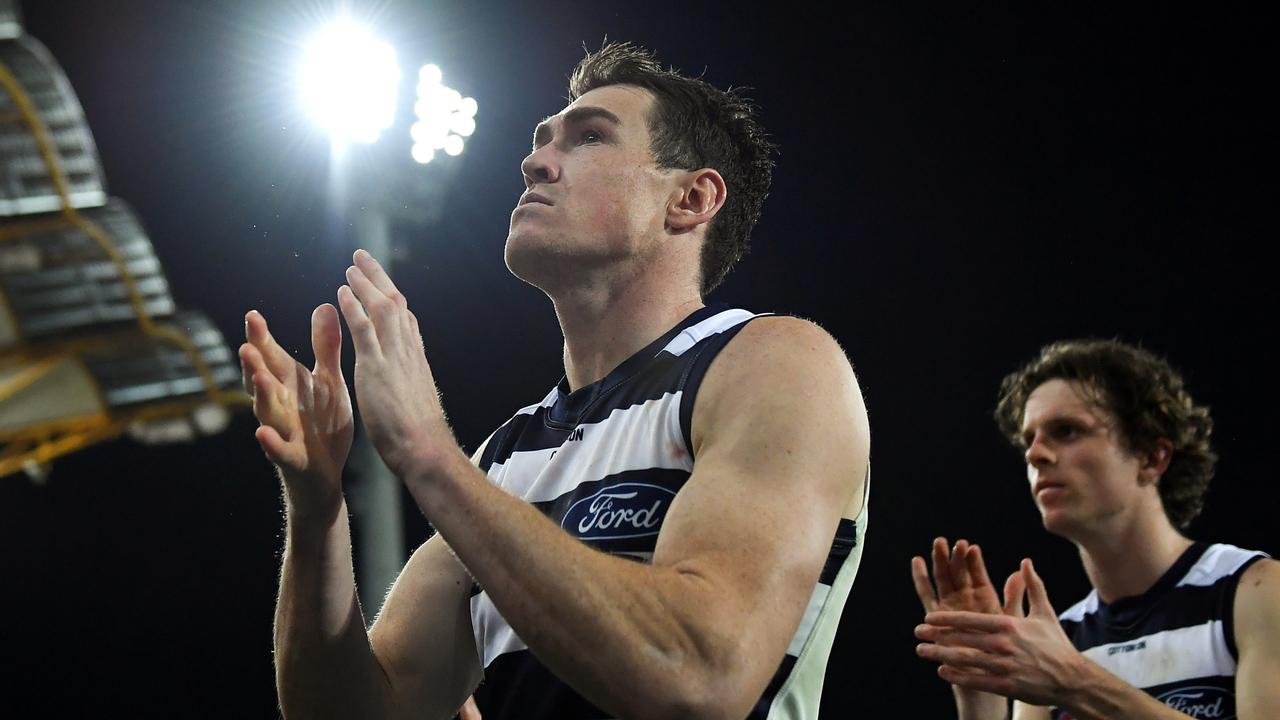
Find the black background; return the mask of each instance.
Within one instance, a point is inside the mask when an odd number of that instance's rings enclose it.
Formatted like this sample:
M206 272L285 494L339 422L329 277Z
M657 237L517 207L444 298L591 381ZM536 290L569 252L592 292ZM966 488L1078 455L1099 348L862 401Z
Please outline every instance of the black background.
M442 65L447 83L479 99L478 129L449 184L442 220L432 227L401 226L396 239L410 250L395 272L415 311L458 436L469 450L516 408L539 399L561 374L559 329L545 297L508 275L500 258L510 210L523 188L518 168L536 122L564 106L564 79L586 43L625 38L655 49L662 60L720 85L748 85L782 151L753 251L712 299L813 318L843 343L859 372L871 415L875 479L866 552L830 661L822 710L827 717L950 714L950 693L915 654L912 628L921 615L909 581L909 560L939 534L979 541L1001 579L1024 554L1035 558L1059 610L1088 590L1073 547L1041 530L1017 454L1006 447L989 419L999 379L1048 340L1084 336L1121 337L1168 355L1184 372L1194 396L1213 407L1222 462L1193 537L1278 552L1272 524L1280 497L1272 471L1276 286L1266 248L1275 238L1274 64L1272 19L1241 10L1128 5L1124 13L1056 4L848 4L838 10L794 2L758 8L727 4L416 2L374 2L362 10L396 48L408 75L423 61ZM253 418L240 413L226 433L187 446L145 447L124 439L59 460L44 487L19 476L0 478L0 649L0 708L33 704L48 716L64 712L273 717L271 622L281 542L278 487L252 436ZM130 202L145 222L180 303L203 310L237 344L245 310L261 309L282 341L309 361L307 319L314 304L333 300L354 238L328 201L328 145L298 110L293 72L304 42L332 13L328 2L230 0L27 0L26 29L53 50L81 99L99 147L111 193ZM410 504L405 546L421 543L428 526Z

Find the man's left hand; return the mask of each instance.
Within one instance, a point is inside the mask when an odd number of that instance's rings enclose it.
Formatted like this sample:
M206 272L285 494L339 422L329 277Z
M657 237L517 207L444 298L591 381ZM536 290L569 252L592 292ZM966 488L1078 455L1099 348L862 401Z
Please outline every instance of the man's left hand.
M407 306L407 301L378 262L365 250L356 250L353 265L345 271L348 284L338 288L338 301L352 335L356 358L355 387L361 417L372 443L390 470L402 480L429 474L446 452L457 451L457 445L445 418L434 379L426 358L417 319Z

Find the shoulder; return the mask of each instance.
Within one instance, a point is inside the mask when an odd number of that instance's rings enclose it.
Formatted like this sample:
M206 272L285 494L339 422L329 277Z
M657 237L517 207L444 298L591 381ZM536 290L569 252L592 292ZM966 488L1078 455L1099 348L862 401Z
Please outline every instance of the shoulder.
M1235 606L1236 624L1240 627L1252 620L1269 618L1280 619L1280 561L1263 557L1248 566L1240 576L1236 591Z
M846 353L829 333L814 322L792 316L761 316L745 324L719 354L709 369L707 382L723 384L756 378L755 384L763 384L759 378L767 378L772 385L794 386L801 385L809 387L831 383L857 385L853 370Z
M1232 612L1236 644L1242 656L1262 650L1264 654L1274 657L1280 656L1280 562L1264 557L1251 563L1240 575L1234 598Z
M696 402L693 418L694 444L698 446L708 427L729 429L741 423L783 423L802 426L832 421L847 430L851 424L859 436L866 436L866 410L853 368L844 351L830 333L811 321L789 316L760 316L746 324L716 357L708 369Z

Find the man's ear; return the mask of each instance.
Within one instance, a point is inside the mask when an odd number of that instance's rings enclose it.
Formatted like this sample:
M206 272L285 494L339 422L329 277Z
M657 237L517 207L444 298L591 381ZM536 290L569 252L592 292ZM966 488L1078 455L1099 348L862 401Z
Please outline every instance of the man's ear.
M667 206L666 226L675 234L690 232L700 226L710 222L723 205L727 197L727 188L721 175L715 170L708 167L694 171L686 171L677 189L672 193Z
M1140 483L1144 485L1157 482L1167 470L1173 456L1173 444L1168 438L1160 438L1156 440L1154 448L1150 451L1140 456L1141 464L1139 471Z

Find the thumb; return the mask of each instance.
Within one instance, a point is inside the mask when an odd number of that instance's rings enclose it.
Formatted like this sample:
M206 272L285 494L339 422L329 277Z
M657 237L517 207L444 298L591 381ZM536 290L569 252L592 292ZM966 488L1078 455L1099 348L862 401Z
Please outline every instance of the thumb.
M1050 602L1043 581L1033 567L1032 561L1028 558L1022 561L1021 572L1026 582L1032 614L1045 614L1057 617Z
M326 303L317 307L313 312L311 323L312 342L316 372L324 371L335 377L342 377L340 358L341 353L342 333L337 311L333 305Z
M1025 617L1023 602L1026 591L1026 583L1021 570L1013 573L1007 578L1004 588L1004 602L1003 611L1005 615L1013 617Z

